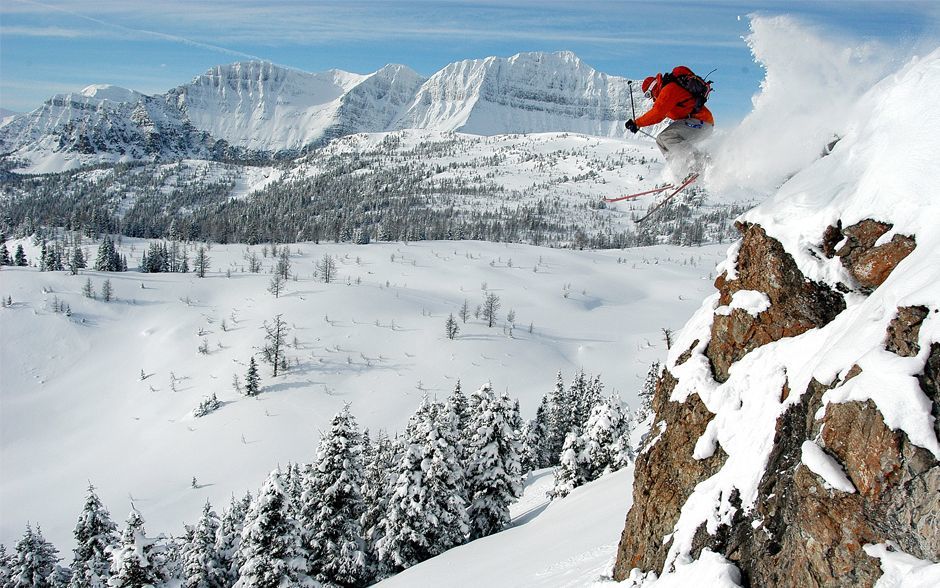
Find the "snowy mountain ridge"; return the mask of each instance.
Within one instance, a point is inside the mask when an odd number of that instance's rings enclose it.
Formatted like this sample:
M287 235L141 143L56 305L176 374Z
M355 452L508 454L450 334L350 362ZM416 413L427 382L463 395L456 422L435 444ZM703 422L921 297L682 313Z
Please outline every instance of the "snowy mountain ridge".
M448 65L427 80L403 65L388 65L366 76L338 70L309 73L255 60L218 66L161 95L148 96L113 86L91 85L79 93L54 96L33 112L17 117L0 130L0 146L5 158L37 172L58 171L92 163L140 160L163 160L182 157L227 158L290 155L331 138L358 132L380 132L414 128L488 135L564 131L611 137L623 136L622 121L629 117L630 90L626 79L597 72L570 52L554 53L521 53L512 57L462 61Z

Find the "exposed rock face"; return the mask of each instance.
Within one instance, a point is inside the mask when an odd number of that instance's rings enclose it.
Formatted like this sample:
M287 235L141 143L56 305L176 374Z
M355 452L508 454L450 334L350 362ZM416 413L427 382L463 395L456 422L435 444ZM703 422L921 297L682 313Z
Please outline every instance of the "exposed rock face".
M733 309L730 315L715 315L712 327L712 336L706 354L711 361L716 381L727 380L729 366L755 348L785 337L792 337L826 324L845 308L841 295L832 291L828 286L811 282L802 275L792 258L776 240L769 238L759 225L739 225L738 229L743 233L739 259L749 261L739 264L736 280L728 281L726 274L720 275L715 284L721 294L719 304L730 305L734 293L743 290L759 291L767 295L771 303L770 308L756 317L741 309Z
M902 551L923 559L940 560L940 463L931 452L911 443L903 431L889 429L876 405L871 400L824 404L824 394L864 372L857 366L827 386L813 379L806 390L780 389L781 399L800 392L800 401L787 407L777 420L773 444L752 510L745 513L736 494L729 499L737 508L730 522L711 534L702 526L694 536L691 555L696 558L705 547L722 554L740 568L744 584L754 586L872 586L882 574L880 564L863 551L864 544L894 542ZM668 400L679 381L667 368L658 383L654 406L656 417L650 447L637 459L633 502L621 540L613 577L624 580L633 568L661 572L666 563L670 537L686 500L697 486L720 469L726 457L720 450L705 461L692 458L693 448L713 416L695 394L682 403ZM733 279L724 274L716 281L722 307L730 304L735 292L752 289L765 294L772 304L756 316L742 309L714 314L709 345L704 349L717 382L727 381L730 367L745 355L766 344L826 325L846 309L841 293L806 279L780 244L755 225L741 226L742 242ZM862 293L876 289L915 247L914 238L896 235L889 243L875 244L892 227L868 219L844 230L834 226L822 239L822 251L829 258L837 256L858 283L850 285ZM919 336L922 323L937 309L915 306L899 308L884 336L884 349L901 357L913 357L922 352ZM833 490L801 461L801 447L806 440L814 441L843 469L856 492ZM940 344L934 343L918 380L936 418L940 415Z
M867 219L844 229L832 226L825 236L823 250L828 257L839 256L842 263L863 289L870 291L882 284L898 263L913 251L916 245L915 241L912 237L901 235L894 235L890 242L875 246L878 239L892 228L891 225ZM845 242L836 250L840 238Z
M667 401L677 381L666 371L657 384L652 404L657 416L650 436L655 438L659 422L674 423L680 420L685 424L682 430L666 436L637 458L636 476L634 484L636 501L639 497L652 508L631 509L621 541L621 546L629 546L630 559L618 560L617 569L621 579L634 567L649 569L662 567L668 547L662 539L671 532L680 509L688 498L696 482L713 474L724 462L724 455L720 451L707 460L694 460L692 450L698 437L702 435L712 415L695 395L683 404Z

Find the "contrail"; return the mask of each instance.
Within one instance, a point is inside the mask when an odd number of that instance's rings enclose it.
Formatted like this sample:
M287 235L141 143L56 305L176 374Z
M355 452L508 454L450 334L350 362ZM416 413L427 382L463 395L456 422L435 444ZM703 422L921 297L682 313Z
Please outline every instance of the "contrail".
M190 46L248 59L266 61L264 58L258 56L219 46L192 40L187 38L160 32L141 29L136 29L90 17L68 9L31 0L14 0L17 2L37 6L49 10L56 11L103 26L123 31L147 36L167 41L184 44Z

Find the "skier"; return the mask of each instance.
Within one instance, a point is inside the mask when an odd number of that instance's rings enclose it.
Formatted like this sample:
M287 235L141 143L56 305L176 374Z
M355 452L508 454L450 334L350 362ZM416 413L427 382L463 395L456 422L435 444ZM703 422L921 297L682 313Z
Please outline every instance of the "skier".
M667 118L674 120L656 138L657 144L671 166L686 167L690 172L699 171L703 163L701 153L694 147L712 133L714 125L713 114L703 105L711 89L709 83L696 76L687 66L676 66L671 73L647 77L642 83L641 87L647 97L653 99L653 107L644 115L626 122L626 129L635 134L640 128L656 124Z

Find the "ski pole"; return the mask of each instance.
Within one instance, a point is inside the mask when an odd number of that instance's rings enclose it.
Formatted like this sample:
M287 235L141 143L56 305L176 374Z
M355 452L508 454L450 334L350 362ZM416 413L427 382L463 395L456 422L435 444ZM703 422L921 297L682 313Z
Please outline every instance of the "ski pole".
M636 120L635 107L632 89L632 85L633 81L632 80L628 80L628 87L631 101L632 117L634 121Z
M633 80L628 80L628 87L630 96L631 104L631 108L634 122L636 120L635 107L633 96L632 87ZM638 128L638 132L639 132L655 140L657 138L644 130Z

